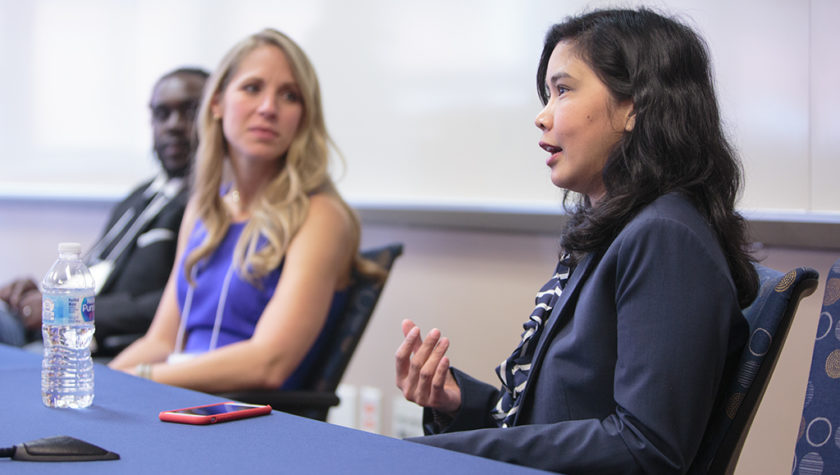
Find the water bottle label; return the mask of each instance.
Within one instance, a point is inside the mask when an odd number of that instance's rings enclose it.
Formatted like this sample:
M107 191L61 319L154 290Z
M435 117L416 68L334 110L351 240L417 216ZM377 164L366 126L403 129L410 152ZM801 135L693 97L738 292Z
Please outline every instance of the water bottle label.
M85 297L75 296L71 296L43 295L42 320L46 323L58 325L64 325L94 322L94 314L95 298L93 295Z

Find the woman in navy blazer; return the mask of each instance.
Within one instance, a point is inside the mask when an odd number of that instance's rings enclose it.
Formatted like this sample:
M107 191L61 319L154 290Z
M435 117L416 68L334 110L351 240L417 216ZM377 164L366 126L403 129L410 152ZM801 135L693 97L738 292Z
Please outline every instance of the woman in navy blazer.
M696 455L722 380L732 371L747 337L747 325L740 311L755 297L758 283L747 249L744 220L733 208L741 182L741 165L722 132L705 43L687 26L646 9L597 11L571 18L549 29L537 73L538 92L545 106L535 120L543 135L539 145L548 152L552 183L567 190L564 203L570 216L561 239L562 256L553 277L538 294L536 309L524 326L523 341L497 370L502 388L482 383L451 367L445 354L450 342L435 328L423 339L413 321L403 321L404 340L396 354L397 384L406 398L423 406L426 435L413 441L529 466L568 473L687 473Z

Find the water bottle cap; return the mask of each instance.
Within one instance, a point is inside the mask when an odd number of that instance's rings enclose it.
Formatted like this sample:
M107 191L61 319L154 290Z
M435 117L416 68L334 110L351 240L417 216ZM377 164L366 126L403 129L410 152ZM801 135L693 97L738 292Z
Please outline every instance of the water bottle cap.
M72 242L63 242L58 244L58 249L59 253L74 253L78 254L81 253L81 247L80 243Z

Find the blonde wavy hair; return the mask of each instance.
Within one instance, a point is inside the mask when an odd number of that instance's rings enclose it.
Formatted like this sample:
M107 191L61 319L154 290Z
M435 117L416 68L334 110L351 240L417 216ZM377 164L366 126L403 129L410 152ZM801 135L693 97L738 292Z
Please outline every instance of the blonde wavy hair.
M286 35L272 29L265 29L240 41L224 56L216 70L209 78L198 114L196 127L199 136L193 196L198 206L197 214L208 232L203 242L185 257L184 273L192 284L192 269L198 262L212 254L225 235L231 223L231 218L224 208L220 191L223 185L227 143L222 130L221 120L214 118L211 106L224 92L243 59L257 48L267 45L279 48L286 56L298 85L303 106L303 112L297 132L286 153L278 173L261 192L252 207L252 213L235 247L234 260L241 276L253 282L279 266L292 239L305 220L309 209L310 195L323 192L333 195L347 210L353 225L353 248L357 256L354 265L366 274L377 272L369 261L362 262L358 256L360 225L355 213L338 194L328 174L328 148L334 146L326 130L322 109L319 83L313 67L302 49ZM258 247L260 235L266 240L266 244Z

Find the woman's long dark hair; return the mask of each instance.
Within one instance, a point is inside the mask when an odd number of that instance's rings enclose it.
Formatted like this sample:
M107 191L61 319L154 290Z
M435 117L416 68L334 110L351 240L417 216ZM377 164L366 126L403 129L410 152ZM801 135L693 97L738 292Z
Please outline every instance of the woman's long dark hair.
M567 191L564 202L570 217L561 241L562 248L574 257L605 249L629 221L645 206L666 193L679 192L686 196L706 218L716 233L727 260L742 306L748 305L757 294L758 280L749 252L745 221L733 208L741 186L741 164L723 132L705 44L689 27L646 9L635 10L600 10L574 17L552 27L546 37L537 75L538 93L544 104L549 100L545 82L548 60L558 42L567 41L607 87L616 101L632 101L635 117L634 129L624 134L608 157L602 174L607 193L594 208L586 196L579 196L573 206L568 206L571 196Z

